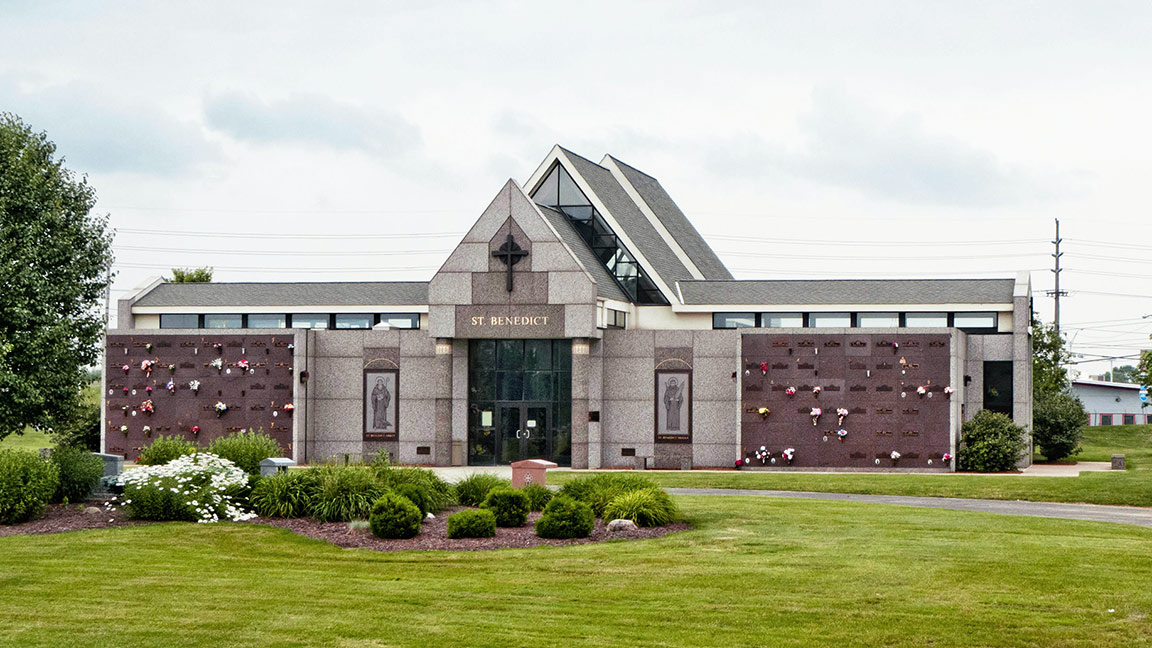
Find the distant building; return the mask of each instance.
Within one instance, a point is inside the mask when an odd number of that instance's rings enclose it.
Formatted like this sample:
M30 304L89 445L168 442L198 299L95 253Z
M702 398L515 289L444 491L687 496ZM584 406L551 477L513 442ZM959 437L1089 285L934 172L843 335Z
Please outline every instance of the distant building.
M1090 416L1090 425L1126 425L1152 423L1152 410L1144 407L1139 397L1140 386L1135 384L1109 382L1097 380L1073 380L1072 385L1073 393L1082 401Z

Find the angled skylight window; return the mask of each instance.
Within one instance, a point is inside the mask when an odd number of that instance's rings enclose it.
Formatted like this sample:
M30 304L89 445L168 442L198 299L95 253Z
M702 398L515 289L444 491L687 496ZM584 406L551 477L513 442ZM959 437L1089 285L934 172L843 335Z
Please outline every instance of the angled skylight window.
M555 209L565 214L590 248L634 303L645 305L667 305L667 301L630 252L576 184L564 167L557 162L532 195L535 202Z

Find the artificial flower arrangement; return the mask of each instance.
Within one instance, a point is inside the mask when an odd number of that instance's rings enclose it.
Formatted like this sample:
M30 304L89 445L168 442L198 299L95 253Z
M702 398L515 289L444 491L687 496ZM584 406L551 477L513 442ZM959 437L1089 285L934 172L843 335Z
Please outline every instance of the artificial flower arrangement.
M210 366L220 371L221 371L223 367L223 363L222 359L218 358L211 361Z
M787 463L791 464L795 453L795 448L787 448L781 452L782 455Z
M817 385L812 388L812 392L814 396L815 397L819 398L818 397L822 390L822 387L819 385Z
M949 453L944 453L941 458L944 463L949 463L953 458L953 456Z
M768 366L768 362L763 360L760 364L760 368L762 372L763 376L767 374Z
M151 394L153 390L153 386L149 385L147 386L146 386L145 390L147 394Z
M738 459L736 460L735 461L735 469L739 469L744 465L744 461L742 459Z
M249 361L245 359L242 359L237 362L237 367L245 371L248 371L250 366Z
M174 373L176 369L176 365L174 364L168 364L167 368L168 368L169 371Z
M756 411L760 414L762 418L766 418L770 415L771 411L768 407L761 407Z
M848 433L846 429L841 428L836 431L837 438L842 441L845 439Z
M200 426L196 425L192 425L194 426L191 426L190 430L194 435L198 435L200 431Z
M810 409L810 415L812 419L813 426L817 425L818 420L822 414L822 408L815 407Z
M898 352L899 346L898 342L894 342L896 341L892 342L892 347L895 353L897 350Z
M149 415L153 413L154 409L153 402L150 400L145 400L140 406L140 411L145 413Z
M228 407L223 401L219 401L213 406L217 416L219 417L228 411Z
M122 411L125 415L127 415L131 408L127 405L121 407Z
M151 343L145 343L145 348L147 352L151 352L153 348L153 344Z
M125 364L121 367L125 374L127 374L131 370L131 366L129 364Z
M143 360L140 365L140 369L142 370L149 376L156 362L152 360Z
M175 384L173 380L169 380L166 384L165 386L167 390L171 393L174 393L176 388Z
M222 352L223 347L222 343L217 342L213 344L213 348L218 352Z
M761 464L765 464L769 460L771 459L771 452L767 450L765 446L761 446L754 454L755 458L761 462Z
M283 409L290 414L294 411L294 404L292 403L288 403L284 405Z
M849 410L840 406L836 411L838 418L838 425L842 425L844 420L849 414Z
M893 450L890 454L890 457L894 463L895 462L897 461L901 458L902 454L897 451Z
M795 387L791 386L790 386L785 389L785 391L786 395L790 397L794 396L795 395L797 391Z
M121 433L127 436L129 432L129 429L127 425L121 425L120 428Z
M200 387L200 382L197 380L191 380L188 384L189 389L195 394Z
M954 392L953 388L950 385L943 388L943 392L946 397L950 397Z
M921 385L917 387L917 393L921 396L923 396L928 393L928 389L926 385Z
M145 425L142 430L147 437L151 437L152 432L152 428L149 426Z

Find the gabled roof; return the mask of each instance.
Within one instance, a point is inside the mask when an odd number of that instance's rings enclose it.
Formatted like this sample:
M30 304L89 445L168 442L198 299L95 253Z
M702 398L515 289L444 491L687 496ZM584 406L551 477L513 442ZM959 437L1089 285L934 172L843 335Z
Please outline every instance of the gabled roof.
M598 297L626 302L630 301L619 285L604 266L596 257L587 244L572 225L567 216L551 208L541 205L536 205L540 212L556 231L560 238L572 251L579 261L592 276L596 283Z
M1071 380L1072 386L1089 386L1130 390L1138 391L1142 388L1141 384L1121 383L1084 379Z
M707 280L732 280L733 276L712 249L661 185L657 179L627 164L612 156L608 156L617 166L644 202Z
M937 279L883 280L863 279L859 280L740 280L718 281L682 281L677 284L685 305L747 305L894 304L1012 304L1015 279Z
M632 252L637 253L648 261L649 268L670 288L675 281L695 279L692 274L677 257L675 253L615 178L609 170L561 147L574 168L568 171L577 173L584 179L622 230L616 233L627 237L634 245ZM670 300L675 295L669 295Z
M399 305L426 306L428 302L428 282L312 282L308 283L161 283L135 302L134 307L168 307L201 306L205 307L284 306L364 306Z

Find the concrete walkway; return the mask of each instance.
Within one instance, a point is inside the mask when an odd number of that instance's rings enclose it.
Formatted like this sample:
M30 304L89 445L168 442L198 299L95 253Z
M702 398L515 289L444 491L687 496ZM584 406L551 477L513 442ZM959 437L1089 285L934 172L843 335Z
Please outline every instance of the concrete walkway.
M876 503L894 505L1065 519L1120 523L1152 528L1152 508L1021 501L882 495L876 495L764 490L692 488L666 488L667 493L678 495L743 496L811 499Z

